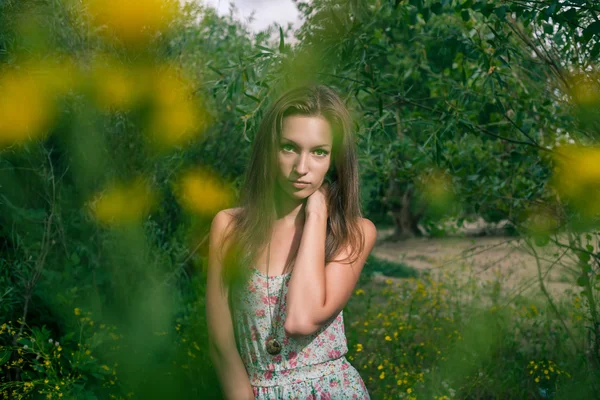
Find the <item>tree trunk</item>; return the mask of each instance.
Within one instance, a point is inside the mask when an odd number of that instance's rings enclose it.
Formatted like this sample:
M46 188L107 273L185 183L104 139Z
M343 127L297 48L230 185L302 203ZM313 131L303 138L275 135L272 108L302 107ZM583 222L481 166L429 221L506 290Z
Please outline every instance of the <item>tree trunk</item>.
M422 209L416 214L412 214L411 209L413 198L414 189L410 185L406 190L402 190L395 178L397 175L395 169L390 173L388 190L385 197L385 202L389 209L388 214L392 217L395 228L390 240L399 240L418 236L422 235L417 225L423 213Z

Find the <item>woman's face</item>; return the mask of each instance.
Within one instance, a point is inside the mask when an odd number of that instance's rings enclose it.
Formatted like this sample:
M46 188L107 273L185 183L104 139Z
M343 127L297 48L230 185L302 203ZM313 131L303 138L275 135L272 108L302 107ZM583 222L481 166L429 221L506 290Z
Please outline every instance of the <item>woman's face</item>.
M306 198L316 191L323 183L331 163L331 155L333 138L329 122L322 117L306 116L297 115L284 118L281 137L277 154L279 168L277 181L283 192L296 199L302 199ZM300 181L306 183L294 183L294 181Z

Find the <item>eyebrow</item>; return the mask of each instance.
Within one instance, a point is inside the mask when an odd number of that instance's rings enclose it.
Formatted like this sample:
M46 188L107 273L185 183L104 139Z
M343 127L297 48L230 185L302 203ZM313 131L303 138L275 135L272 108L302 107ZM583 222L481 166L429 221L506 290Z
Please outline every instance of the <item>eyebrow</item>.
M324 148L328 148L332 146L328 144L320 144L322 145L314 146L313 149ZM281 140L284 141L289 142L295 145L296 146L298 146L297 143L292 140L288 139L284 137L281 137Z

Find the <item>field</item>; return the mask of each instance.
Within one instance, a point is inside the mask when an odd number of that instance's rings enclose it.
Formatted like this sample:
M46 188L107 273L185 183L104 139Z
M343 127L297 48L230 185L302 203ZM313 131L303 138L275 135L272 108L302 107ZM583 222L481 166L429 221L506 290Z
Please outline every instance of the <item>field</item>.
M555 311L540 288L536 258L527 251L523 241L513 237L443 238L420 238L397 242L384 241L391 231L380 230L380 242L373 251L375 258L364 269L370 275L357 290L346 312L346 324L349 328L349 357L364 378L374 398L436 398L502 399L507 398L593 398L592 393L573 383L585 379L586 372L580 369L584 359L568 336L574 334L579 342L586 334L577 328L583 318L582 300L568 273L575 263L571 260L561 259L559 264L552 262L557 257L540 261L541 272ZM548 247L543 248L544 254L553 252Z

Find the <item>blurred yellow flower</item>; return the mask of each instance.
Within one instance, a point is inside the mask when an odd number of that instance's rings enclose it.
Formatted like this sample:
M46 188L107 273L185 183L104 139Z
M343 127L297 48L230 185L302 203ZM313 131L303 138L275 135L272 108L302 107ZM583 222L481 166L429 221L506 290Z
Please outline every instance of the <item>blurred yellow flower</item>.
M45 133L56 112L55 106L47 87L32 75L30 70L10 70L0 71L0 147L8 145L22 143L28 140L42 137Z
M452 181L451 176L446 172L438 169L434 169L429 171L424 172L417 185L424 198L432 212L436 214L441 215L447 212L455 201L455 197L452 188Z
M213 174L207 170L201 168L197 168L186 171L182 174L178 182L174 185L173 189L180 204L190 212L207 215L213 214L222 209L227 207L232 201L233 195L230 188Z
M153 97L153 111L148 122L148 130L157 145L169 147L182 144L201 133L207 127L208 117L204 109L194 96L192 84L173 66L164 66L150 72L149 80Z
M114 108L119 109L126 109L132 107L135 101L139 99L142 90L146 88L146 83L139 80L135 70L128 67L118 61L109 59L104 57L100 57L95 60L90 72L90 77L89 81L93 86L92 91L95 102L99 108L108 111Z
M571 202L580 211L587 216L597 215L600 214L600 147L568 145L556 148L556 154L555 159L557 166L553 176L552 183L562 198Z
M125 1L117 0L84 0L83 3L87 8L93 24L100 28L109 28L100 32L106 35L114 34L127 45L143 45L158 31L165 30L174 19L178 10L178 2L171 0L129 0Z
M75 308L74 311L74 313L76 316L80 315L80 310L79 308Z
M148 184L139 177L129 185L121 184L114 185L96 196L92 201L90 206L94 216L100 223L111 225L118 225L136 222L140 220L149 213L155 202L155 197L152 193Z
M600 95L598 92L596 84L592 83L592 81L586 81L586 79L579 79L582 77L586 77L587 74L583 74L578 76L576 75L571 85L571 95L575 103L582 105L592 105L600 103Z

